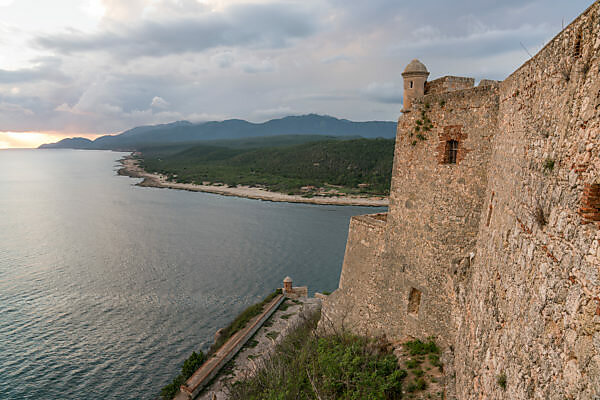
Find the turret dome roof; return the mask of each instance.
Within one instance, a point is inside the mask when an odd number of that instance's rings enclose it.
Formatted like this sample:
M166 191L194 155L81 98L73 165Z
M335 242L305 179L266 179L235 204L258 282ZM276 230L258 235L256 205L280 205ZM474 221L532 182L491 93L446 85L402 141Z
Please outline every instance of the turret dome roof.
M416 73L414 72L421 73L428 73L426 66L417 59L413 59L407 66L404 71L404 73Z

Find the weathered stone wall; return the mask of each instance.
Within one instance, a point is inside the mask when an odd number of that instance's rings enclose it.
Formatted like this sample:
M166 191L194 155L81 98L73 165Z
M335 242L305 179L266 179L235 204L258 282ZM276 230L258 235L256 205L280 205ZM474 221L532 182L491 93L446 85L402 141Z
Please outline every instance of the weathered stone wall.
M529 61L500 84L486 80L477 88L437 93L443 82L430 85L430 93L414 101L412 109L399 118L389 210L386 222L363 215L352 220L339 289L323 303L324 319L360 333L385 334L392 339L437 337L444 350L443 358L448 380L446 398L477 399L600 399L600 1L596 3Z
M445 76L425 83L425 90L424 94L439 94L447 92L454 91L469 89L474 87L475 78L463 77L449 76Z
M458 395L462 399L480 398L509 399L599 399L600 394L600 233L597 223L580 215L585 188L600 183L600 81L599 77L600 23L599 7L597 3L550 43L536 56L502 83L500 93L499 127L489 168L489 187L485 198L490 220L482 221L471 279L460 288L463 315L459 325L455 351ZM499 386L497 377L506 375L506 391ZM593 217L593 211L588 208L587 217Z
M398 125L386 238L386 250L382 256L385 267L380 283L381 287L394 289L382 290L378 300L387 312L383 319L389 320L387 336L397 337L403 335L425 338L431 335L437 336L440 342L448 346L454 341L455 325L452 316L455 302L454 279L469 260L469 254L474 251L487 180L486 170L491 151L491 140L496 130L497 100L497 87L486 87L435 95L427 95L414 105L411 112L400 117ZM459 143L456 164L444 164L446 142L452 139ZM409 311L409 302L414 299L415 290L421 294L417 312Z
M377 335L382 333L381 329L377 329L373 323L378 317L379 310L372 299L379 290L377 286L377 277L382 274L380 261L384 244L383 240L387 214L375 214L352 217L350 224L343 266L338 289L331 294L323 303L322 316L320 327L327 329L332 328L336 330L343 329L351 330L357 333Z

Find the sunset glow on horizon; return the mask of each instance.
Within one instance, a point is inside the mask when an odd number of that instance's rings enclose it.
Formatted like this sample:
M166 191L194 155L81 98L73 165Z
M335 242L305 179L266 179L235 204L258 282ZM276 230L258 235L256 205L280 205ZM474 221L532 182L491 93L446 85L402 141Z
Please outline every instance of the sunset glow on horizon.
M75 137L84 137L92 140L103 135L97 134L68 134L57 132L6 132L0 131L0 150L4 149L25 148L36 148L43 144L56 142L66 138Z

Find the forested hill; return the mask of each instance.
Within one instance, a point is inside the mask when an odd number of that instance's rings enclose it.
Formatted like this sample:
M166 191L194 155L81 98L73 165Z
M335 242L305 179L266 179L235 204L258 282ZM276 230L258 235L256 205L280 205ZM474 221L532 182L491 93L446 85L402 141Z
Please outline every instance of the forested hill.
M174 154L170 154L148 151L143 153L142 165L147 171L164 174L179 182L190 183L221 183L232 186L237 185L261 185L273 191L309 195L320 188L330 189L336 192L382 194L387 195L389 191L394 149L394 139L354 139L352 140L329 140L279 147L239 148L209 145L195 146Z
M394 138L396 123L387 121L378 121L356 122L323 115L310 114L299 116L290 116L261 123L253 123L243 120L236 119L198 123L191 123L187 121L180 121L168 124L136 127L116 135L108 135L102 136L92 141L81 138L68 139L55 143L43 145L39 148L77 148L123 150L136 150L143 146L182 143L188 143L211 140L235 139L261 136L265 137L283 135L319 135L342 136L356 136L368 138Z

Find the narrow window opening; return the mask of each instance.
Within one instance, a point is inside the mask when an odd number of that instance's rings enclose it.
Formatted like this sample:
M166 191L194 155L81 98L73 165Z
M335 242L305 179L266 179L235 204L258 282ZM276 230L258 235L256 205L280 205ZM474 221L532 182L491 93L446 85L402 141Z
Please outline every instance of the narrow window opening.
M490 201L488 214L487 219L486 226L489 227L492 215L493 209L493 202L495 194L495 192L492 192L492 195Z
M574 48L574 57L580 57L582 52L581 44L582 40L582 35L581 31L579 31L576 36L576 38Z
M456 164L457 162L458 148L458 141L454 140L449 140L446 142L445 163L452 164Z
M413 88L413 81L410 81L410 88Z
M419 311L420 304L421 298L421 292L415 288L411 288L408 304L408 313L410 314L417 315Z

